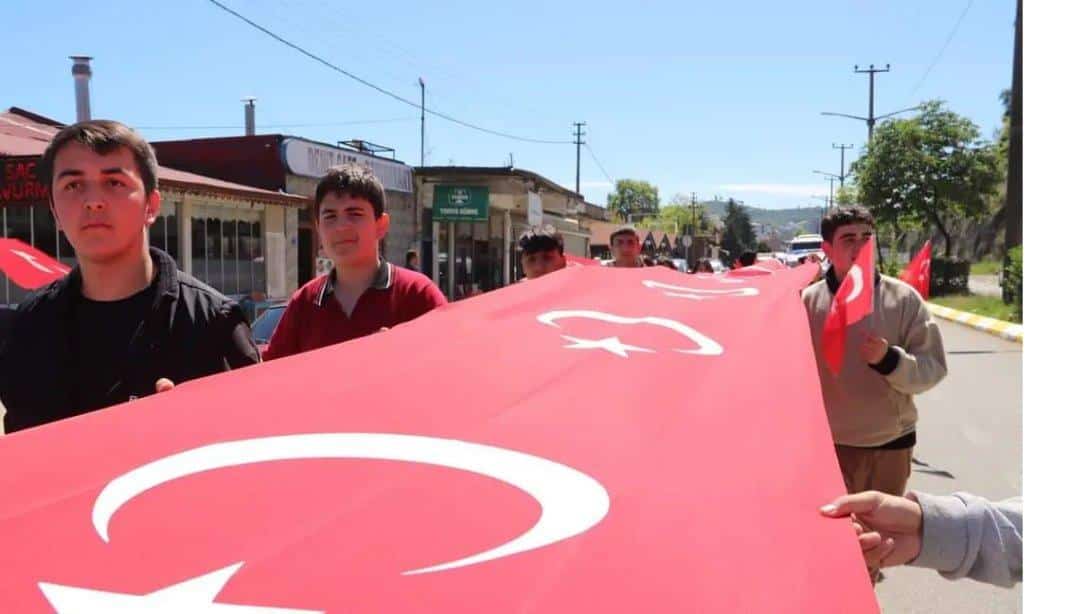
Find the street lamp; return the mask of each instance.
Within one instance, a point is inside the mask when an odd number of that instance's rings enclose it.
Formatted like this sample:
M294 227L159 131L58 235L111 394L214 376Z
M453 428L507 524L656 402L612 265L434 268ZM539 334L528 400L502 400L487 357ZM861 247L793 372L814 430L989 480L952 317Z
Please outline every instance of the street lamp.
M913 107L874 117L865 117L853 115L834 112L822 112L819 114L826 116L834 116L854 119L866 122L869 127L869 141L871 141L873 128L876 122L903 113L920 110L922 106Z

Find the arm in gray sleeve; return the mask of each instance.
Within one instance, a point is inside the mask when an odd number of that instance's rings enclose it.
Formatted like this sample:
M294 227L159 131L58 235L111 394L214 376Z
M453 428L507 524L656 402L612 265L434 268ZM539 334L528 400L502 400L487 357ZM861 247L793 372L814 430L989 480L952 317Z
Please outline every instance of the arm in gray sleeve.
M948 496L938 496L911 492L923 510L921 553L910 565L934 569L949 579L969 578L982 582L1008 587L1022 581L1022 544L1023 540L1022 517L1022 499L1018 497L995 503L968 493L958 493Z

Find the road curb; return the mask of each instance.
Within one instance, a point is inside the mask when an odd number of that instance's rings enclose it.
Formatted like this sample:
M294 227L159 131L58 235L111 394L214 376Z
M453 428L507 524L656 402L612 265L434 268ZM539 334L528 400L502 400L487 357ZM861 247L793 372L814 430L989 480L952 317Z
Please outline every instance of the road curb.
M975 329L997 336L1010 341L1023 343L1023 328L1022 324L1017 324L954 309L932 303L928 303L929 310L936 316L963 324Z

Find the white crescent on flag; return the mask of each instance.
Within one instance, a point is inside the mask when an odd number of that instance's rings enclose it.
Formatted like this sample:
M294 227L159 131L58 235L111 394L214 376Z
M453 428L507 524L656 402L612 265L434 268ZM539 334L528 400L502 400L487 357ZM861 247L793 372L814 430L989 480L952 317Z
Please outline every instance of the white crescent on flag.
M448 467L484 475L514 485L535 498L541 506L541 515L534 527L513 540L484 552L453 561L405 572L409 575L436 572L480 563L542 547L568 538L590 529L604 518L609 508L609 496L604 487L591 477L559 463L520 452L475 443L424 436L384 433L313 433L224 442L184 451L141 466L111 481L96 498L92 514L93 525L103 541L109 542L108 528L111 518L125 504L142 493L173 480L211 470L270 461L329 458L376 459L423 463Z

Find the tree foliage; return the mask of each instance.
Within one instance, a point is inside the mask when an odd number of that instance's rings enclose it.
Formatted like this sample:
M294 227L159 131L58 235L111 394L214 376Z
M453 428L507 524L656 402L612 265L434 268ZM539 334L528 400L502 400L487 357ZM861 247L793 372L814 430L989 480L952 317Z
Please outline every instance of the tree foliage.
M730 258L736 258L745 250L755 250L757 245L756 238L748 212L731 197L726 203L724 222L721 238L721 248L727 252Z
M646 181L631 179L622 179L616 182L614 191L607 196L607 206L614 220L622 222L628 221L637 222L648 217L657 216L660 203L658 188Z
M947 227L952 219L977 218L987 213L989 197L994 191L1001 177L996 148L993 144L981 139L978 127L968 119L946 109L940 100L922 103L920 115L912 118L887 121L876 128L867 151L852 165L860 202L871 209L878 222L891 224L897 229L904 224L919 223L935 228L945 240L945 257L951 257L953 242Z

